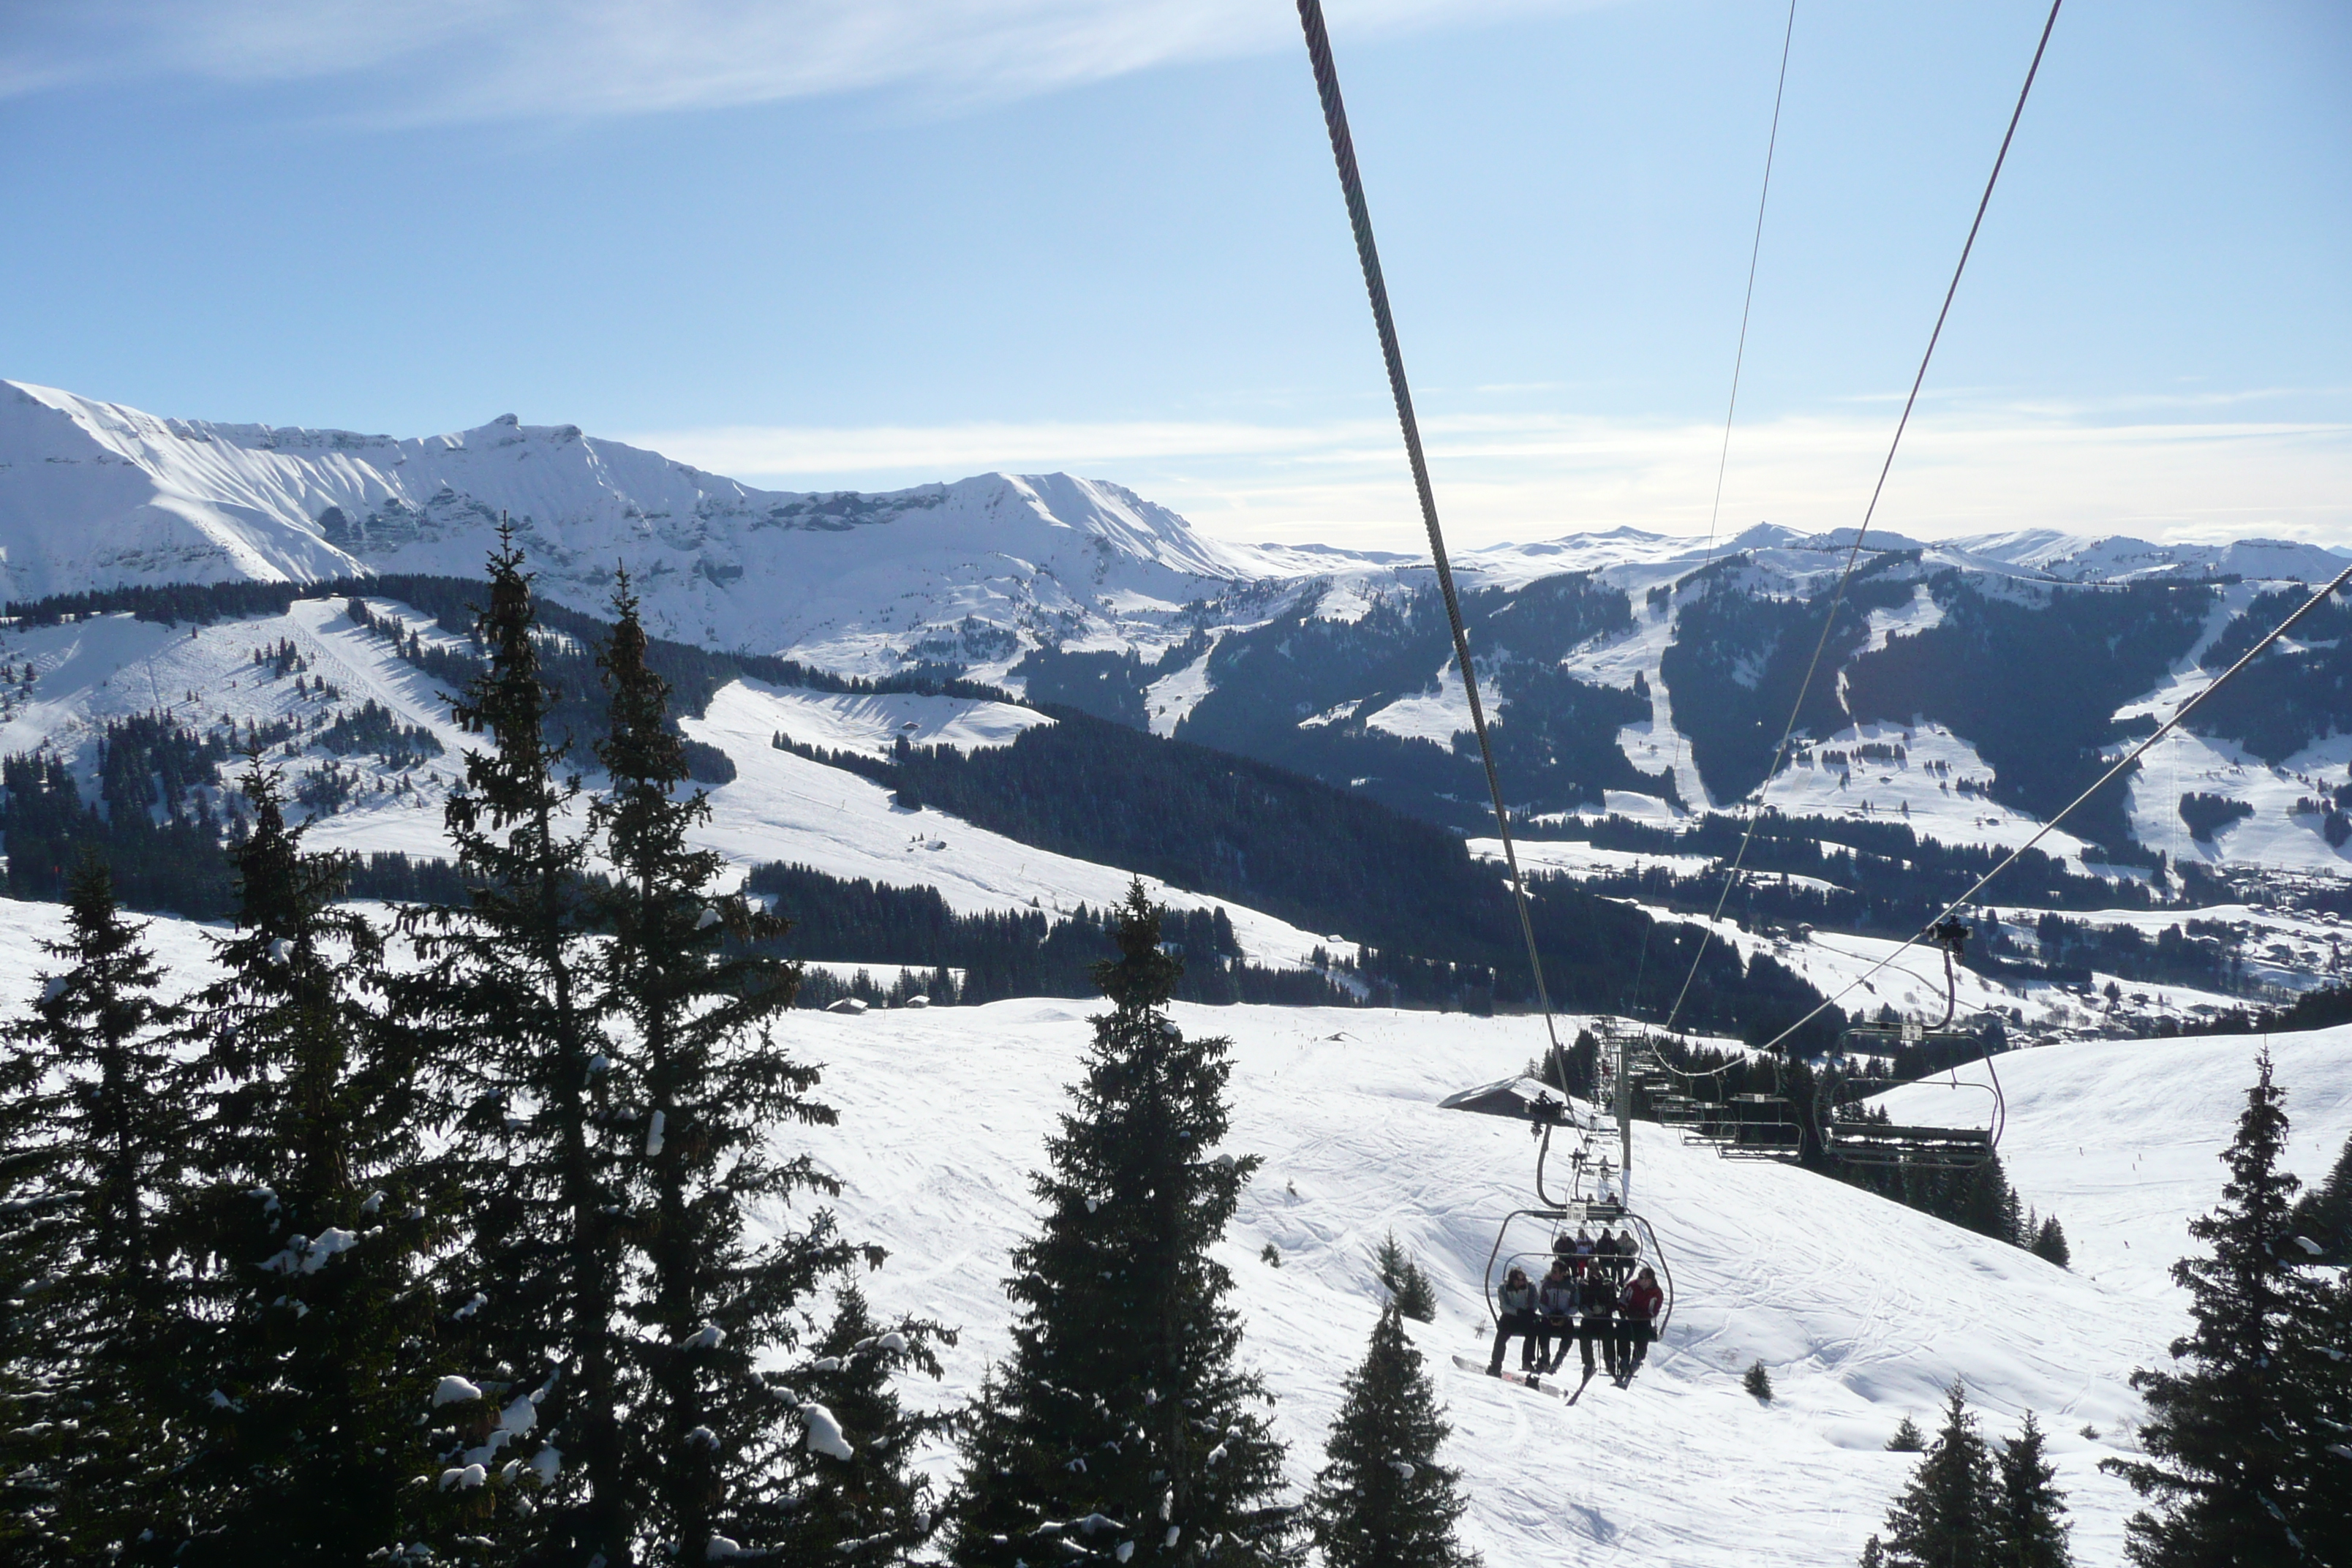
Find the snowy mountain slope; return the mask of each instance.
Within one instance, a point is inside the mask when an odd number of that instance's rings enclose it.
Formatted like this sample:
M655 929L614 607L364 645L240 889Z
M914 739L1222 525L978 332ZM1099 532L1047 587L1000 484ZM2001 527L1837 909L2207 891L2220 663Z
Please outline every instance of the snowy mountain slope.
M1377 1305L1370 1252L1392 1229L1437 1278L1440 1317L1418 1331L1457 1428L1450 1453L1474 1501L1465 1534L1496 1563L1821 1564L1852 1561L1912 1463L1880 1448L1905 1414L1927 1422L1948 1380L1963 1376L1997 1435L2031 1407L2042 1415L2074 1510L2078 1561L2116 1561L2129 1492L2095 1469L2099 1458L2126 1449L2137 1403L2125 1380L2179 1331L2184 1310L2159 1272L2186 1246L2181 1226L2217 1198L2221 1169L2207 1157L2227 1133L2250 1040L2056 1047L2004 1058L2013 1128L2002 1152L2028 1202L2061 1215L2071 1235L2105 1231L2074 1274L1824 1179L1784 1167L1725 1162L1647 1126L1637 1129L1634 1196L1667 1246L1677 1289L1677 1318L1646 1374L1627 1393L1598 1384L1573 1408L1452 1369L1444 1357L1484 1351L1479 1285L1501 1214L1531 1199L1532 1151L1523 1127L1435 1109L1444 1093L1513 1072L1541 1047L1538 1023L1378 1013L1179 1008L1184 1026L1235 1037L1234 1147L1266 1156L1223 1255L1239 1282L1251 1353L1276 1389L1295 1483L1304 1485ZM969 1394L987 1359L1004 1350L1004 1257L1032 1220L1025 1186L1087 1037L1080 1004L1009 1001L979 1010L793 1019L799 1048L829 1065L825 1089L844 1118L816 1146L847 1184L838 1205L847 1229L891 1244L893 1259L867 1286L876 1300L964 1324L945 1394ZM2281 1079L2295 1090L2295 1162L2319 1175L2352 1125L2352 1031L2282 1045ZM2178 1145L2181 1181L2119 1191L2133 1155ZM1767 1408L1740 1393L1738 1373L1762 1358L1780 1394ZM2145 1278L2110 1261L2144 1253L2157 1267Z
M614 564L632 568L654 630L707 646L782 652L853 674L938 663L1071 701L1100 690L1100 712L1174 734L1257 678L1222 658L1224 644L1311 605L1311 621L1352 624L1431 591L1431 571L1414 557L1326 546L1234 546L1202 538L1181 517L1106 480L994 474L878 495L766 491L565 426L525 426L509 416L462 433L420 438L165 419L63 391L0 383L0 579L16 598L121 583L325 578L373 570L475 575L501 512L516 521L546 594L578 609L603 610ZM1630 530L1465 550L1456 563L1481 625L1482 673L1501 732L1529 737L1505 773L1520 807L1537 816L1649 792L1661 810L1730 805L1755 786L1741 766L1702 755L1707 739L1786 711L1786 695L1755 685L1785 627L1725 654L1725 680L1675 689L1663 672L1707 584L1765 602L1821 593L1846 564L1850 531L1811 537L1760 523L1716 542ZM1934 832L2003 842L2070 795L2052 755L2087 753L2112 725L2174 703L2201 677L2193 660L2119 668L2116 700L2049 738L2008 701L1958 710L1919 669L1865 682L1870 712L1848 700L1848 677L1942 632L1955 605L2044 611L2088 587L2249 575L2225 600L2242 609L2257 580L2317 580L2342 565L2337 552L2273 541L2183 546L2036 530L1929 542L1874 534L1864 574L1911 597L1866 605L1867 628L1810 737L1824 748L1916 718L1950 736L1958 763L2000 784L2003 805L1935 801ZM1213 743L1355 788L1459 828L1483 791L1448 776L1465 710L1442 638L1426 649L1364 648L1358 685L1213 724ZM2188 849L2219 866L2339 875L2350 869L2316 817ZM1559 637L1560 574L1580 572L1634 612L1626 629ZM1790 810L1888 809L1884 791L1837 791L1796 763L1769 785ZM2143 773L2129 807L2085 834L2177 838L2169 810ZM2065 644L2011 634L1975 658L2018 668L2080 660L2097 639ZM2322 732L2270 755L2291 773L2315 773L2337 760ZM1129 659L1054 685L1054 661L1075 656ZM2244 795L2283 826L2296 800L2255 788ZM1647 691L1648 720L1626 724L1618 699ZM2229 760L2200 789L2232 795ZM1672 771L1673 795L1634 775Z
M1598 1384L1572 1406L1458 1371L1445 1358L1485 1350L1482 1284L1500 1216L1530 1200L1533 1149L1521 1125L1436 1109L1450 1091L1510 1075L1542 1047L1538 1020L1360 1011L1177 1007L1183 1027L1235 1039L1231 1148L1266 1159L1220 1253L1235 1276L1249 1360L1267 1375L1295 1487L1304 1488L1378 1305L1370 1251L1392 1231L1434 1278L1438 1320L1415 1330L1456 1429L1446 1457L1465 1471L1467 1540L1498 1565L1639 1561L1696 1568L1850 1563L1914 1463L1880 1447L1905 1415L1928 1420L1948 1381L1962 1376L1990 1430L2005 1436L2028 1407L2040 1414L2073 1509L2078 1562L2116 1562L2130 1494L2095 1467L2132 1446L2130 1370L2159 1361L2186 1312L2163 1270L2186 1247L2185 1222L2217 1201L2225 1144L2259 1041L2248 1037L2055 1047L2001 1058L2011 1121L2001 1153L2024 1198L2066 1224L2078 1260L2073 1273L1845 1186L1786 1167L1724 1162L1652 1126L1636 1127L1633 1198L1659 1231L1676 1287L1675 1320L1632 1390ZM888 1264L862 1282L879 1310L920 1310L962 1328L943 1383L916 1392L941 1402L967 1396L1004 1344L1009 1308L999 1288L1010 1250L1034 1221L1027 1185L1089 1036L1083 1002L1026 999L967 1009L788 1016L781 1032L793 1052L825 1068L821 1091L841 1123L789 1134L845 1184L835 1207L846 1235L888 1247ZM2272 1039L2294 1124L2288 1163L2308 1180L2321 1174L2352 1128L2352 1028ZM32 996L62 910L0 901L0 995ZM208 946L201 928L158 919L148 937L183 986L197 981ZM1931 1120L1947 1110L1937 1091L1915 1086L1890 1097L1899 1115ZM1769 1407L1740 1392L1739 1372L1761 1358L1778 1390Z
M297 756L273 746L269 761L285 771L289 791L330 765L358 781L346 805L315 820L310 841L318 847L447 858L440 810L471 739L450 721L437 685L345 615L341 600L296 600L287 615L178 628L119 615L0 632L0 664L37 670L30 697L0 684L0 755L47 747L69 761L93 799L98 748L106 722L159 711L202 732L270 724L302 726ZM999 746L1045 716L1005 703L901 694L857 698L741 681L722 689L703 719L686 721L687 733L728 751L739 776L712 789L712 816L702 839L740 867L779 860L897 886L934 886L955 912L1110 906L1125 893L1129 872L1033 848L932 810L908 812L871 780L772 748L779 729L805 742L881 754L898 736L921 745ZM404 768L364 754L331 756L314 739L323 725L372 701L439 739L444 753ZM1268 968L1303 967L1315 946L1346 955L1355 947L1223 900L1202 899L1146 878L1160 899L1178 908L1225 907L1249 961ZM286 645L299 658L306 689L253 659L254 651ZM374 611L421 627L430 625L415 610L378 598Z
M2009 1176L2028 1200L2060 1213L2070 1241L2074 1272L2147 1305L2152 1313L2178 1321L2182 1300L2167 1270L2189 1244L2181 1224L2216 1205L2224 1172L2220 1157L2229 1144L2262 1048L2271 1050L2291 1123L2284 1163L2308 1184L2324 1177L2352 1131L2352 1027L2296 1034L2080 1043L2002 1056L1997 1065L2008 1098L2009 1129L2000 1151ZM1952 1096L1926 1084L1901 1088L1877 1099L1896 1121L1950 1119Z
M0 536L9 595L20 599L129 582L315 580L377 570L475 575L502 512L515 521L550 595L591 612L603 609L616 563L636 575L650 626L661 634L723 647L796 648L839 668L863 668L896 643L941 641L938 653L974 664L1019 630L1057 637L1094 624L1156 626L1188 601L1258 573L1249 557L1196 536L1181 518L1115 485L1067 477L991 475L878 496L764 491L566 426L524 426L509 416L470 431L421 439L170 420L48 388L0 383Z

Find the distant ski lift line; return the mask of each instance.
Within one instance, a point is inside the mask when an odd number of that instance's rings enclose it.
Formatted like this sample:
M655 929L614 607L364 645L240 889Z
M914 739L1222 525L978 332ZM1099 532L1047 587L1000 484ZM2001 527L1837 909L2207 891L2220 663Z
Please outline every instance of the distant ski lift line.
M1747 812L1747 825L1709 923L1704 928L1690 966L1664 1026L1671 1031L1711 943L1715 927L1739 877L1759 818L1762 792L1784 764L1793 734L1859 560L1859 556L1967 268L2051 37L2063 0L2053 1L2001 142L1866 507L1836 584L1821 632L1770 765Z
M2347 566L2259 641L2225 671L2188 700L2161 726L2095 781L1895 950L1884 956L1832 996L1829 996L1760 1047L1768 1055L1816 1016L1861 986L1970 903L1989 884L2056 828L2063 820L2097 792L2130 769L2144 754L2178 728L2200 706L2228 683L2313 611L2352 581L2352 566Z

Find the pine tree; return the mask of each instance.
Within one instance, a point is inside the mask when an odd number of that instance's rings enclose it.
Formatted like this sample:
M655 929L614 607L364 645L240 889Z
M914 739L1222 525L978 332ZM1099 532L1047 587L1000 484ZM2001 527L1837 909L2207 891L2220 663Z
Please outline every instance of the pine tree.
M2352 1563L2352 1512L2340 1502L2347 1474L2352 1474L2352 1275L2338 1267L2318 1275L2305 1308L2290 1323L2280 1352L2286 1374L2301 1395L2293 1433L2291 1491L2301 1502L2294 1516L2294 1527L2308 1563L2335 1564Z
M1769 1404L1775 1395L1768 1368L1759 1358L1753 1362L1743 1376L1742 1384L1745 1392L1760 1402Z
M500 1536L530 1560L583 1563L601 1553L609 1568L633 1562L631 1526L643 1500L624 1465L622 1379L635 1337L622 1319L627 1162L640 1156L646 1130L618 1123L628 1065L594 1005L587 835L572 825L580 781L564 771L568 747L548 732L560 696L542 678L530 577L510 530L503 527L488 565L488 602L472 630L485 662L452 710L460 725L487 742L466 752L463 786L448 798L444 823L471 894L467 908L418 911L409 922L425 965L399 988L400 1014L450 1073L458 1104L450 1147L467 1192L464 1239L442 1284L440 1325L452 1358L478 1371L484 1401L455 1400L445 1412L513 1410L478 1438L514 1449L482 1488L501 1514Z
M1454 1526L1467 1505L1458 1492L1459 1472L1437 1463L1438 1450L1449 1434L1418 1352L1402 1328L1402 1313L1394 1301L1381 1309L1365 1360L1345 1383L1341 1410L1333 1424L1326 1450L1328 1462L1318 1475L1305 1507L1308 1530L1327 1568L1465 1568L1479 1560L1455 1542Z
M807 1563L838 1557L853 1544L859 1563L901 1563L930 1540L940 1523L929 1479L911 1469L914 1449L950 1434L960 1418L956 1411L908 1412L900 1404L894 1380L912 1368L938 1378L941 1370L931 1342L954 1342L954 1332L928 1321L903 1319L887 1329L873 1319L861 1291L850 1283L839 1291L835 1318L801 1368L774 1377L780 1392L790 1391L807 1433L780 1473L778 1498L793 1500L778 1510L784 1560Z
M1423 1322L1433 1321L1435 1315L1434 1287L1391 1231L1384 1237L1375 1256L1376 1276L1404 1316Z
M162 1417L163 1370L176 1302L162 1209L186 1147L187 1120L168 1084L175 1070L167 1038L181 1012L154 995L163 977L141 938L144 928L121 918L106 866L86 856L70 882L65 939L42 944L63 965L0 1047L0 1555L15 1563L87 1562L119 1552L164 1503L160 1488L179 1455Z
M174 1479L190 1525L172 1561L186 1563L341 1563L407 1542L425 1521L411 1484L427 1464L416 1421L437 1375L422 1256L434 1240L416 1154L424 1109L414 1038L386 1026L373 1005L383 966L382 935L362 915L332 907L346 869L341 857L308 853L284 817L278 780L255 760L241 785L254 810L254 829L235 853L240 902L235 932L215 942L222 978L196 994L192 1094L203 1100L183 1243L196 1269L180 1364L180 1421L194 1427L193 1450Z
M2063 1229L2055 1215L2042 1217L2032 1237L2030 1249L2035 1256L2063 1268L2071 1267L2071 1250Z
M2296 1320L2317 1317L2321 1300L2288 1253L2292 1202L2299 1183L2279 1164L2288 1123L2265 1049L2231 1148L2221 1156L2231 1171L2218 1209L2189 1223L2189 1233L2211 1251L2176 1262L2171 1278L2189 1293L2194 1329L2169 1347L2179 1370L2139 1369L2131 1379L2151 1412L2139 1432L2147 1459L2104 1461L2103 1468L2124 1477L2140 1496L2158 1500L2158 1510L2137 1512L2128 1523L2127 1555L2149 1568L2294 1563L2301 1559L2294 1521L2332 1500L2304 1495L2297 1460L2298 1436L2311 1428L2313 1389L2301 1386L2282 1350Z
M615 882L599 902L611 934L598 974L604 1011L630 1025L635 1042L630 1088L643 1108L622 1117L639 1139L628 1160L635 1206L627 1238L643 1259L644 1293L629 1309L643 1331L632 1342L642 1403L627 1429L626 1463L647 1496L643 1536L651 1552L686 1562L706 1562L715 1533L748 1551L766 1549L775 1530L760 1484L781 1451L815 1430L780 1401L755 1364L793 1340L793 1308L818 1278L847 1268L861 1254L836 1236L829 1213L820 1211L804 1230L759 1245L749 1225L753 1205L780 1208L797 1194L839 1189L806 1155L777 1160L767 1152L770 1133L781 1125L833 1124L835 1113L810 1097L819 1074L774 1046L767 1026L793 999L797 967L759 950L786 931L786 921L740 897L713 894L724 859L688 842L709 811L701 791L681 796L687 763L667 709L668 688L646 664L647 642L625 576L615 592L616 626L599 662L609 694L609 734L597 747L610 783L592 814Z
M1964 1388L1957 1382L1948 1392L1945 1423L1905 1491L1888 1511L1883 1549L1887 1568L1992 1568L1995 1563L1993 1521L1997 1502L1991 1456L1966 1405Z
M1210 1152L1226 1133L1230 1041L1187 1038L1166 1013L1181 967L1160 948L1160 916L1137 881L1118 917L1118 958L1095 967L1113 1010L1097 1016L1085 1079L1047 1148L1050 1168L1032 1180L1045 1214L1040 1234L1016 1249L1007 1289L1016 1306L1013 1355L982 1390L966 1443L954 1561L995 1568L1056 1558L1171 1562L1226 1549L1271 1563L1298 1560L1287 1513L1272 1503L1281 1481L1282 1448L1267 1426L1263 1384L1234 1368L1241 1335L1229 1272L1211 1256L1258 1160Z
M1906 1414L1902 1419L1895 1432L1885 1446L1886 1452L1924 1453L1927 1446L1925 1435L1912 1417Z
M2054 1484L2055 1469L2044 1455L2044 1438L2032 1413L2028 1410L2019 1435L2001 1446L1997 1459L2000 1490L1994 1523L1995 1552L1992 1561L2000 1568L2072 1568L2063 1495Z

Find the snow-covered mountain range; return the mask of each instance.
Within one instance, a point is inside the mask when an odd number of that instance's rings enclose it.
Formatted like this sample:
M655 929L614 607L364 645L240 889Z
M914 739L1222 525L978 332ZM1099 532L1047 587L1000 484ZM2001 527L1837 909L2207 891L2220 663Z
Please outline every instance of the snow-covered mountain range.
M767 491L569 426L525 426L509 416L466 432L419 438L171 419L52 389L0 383L0 577L13 601L119 585L253 580L305 583L386 573L476 576L501 517L511 521L549 597L592 613L604 608L615 565L629 569L656 632L718 649L781 654L853 676L940 667L1022 693L1282 764L1467 831L1484 807L1459 740L1468 719L1425 559L1337 546L1244 546L1202 537L1177 514L1108 480L995 473L886 493ZM1950 839L2011 840L2095 775L2103 752L2195 691L2295 584L2332 578L2345 555L2305 542L2160 543L2035 530L1928 542L1874 534L1799 733L1813 742L1773 772L1771 748L1820 625L1820 596L1848 563L1851 534L1810 537L1762 523L1715 543L1626 529L1464 551L1456 562L1517 808L1538 817L1611 807L1670 816L1765 792L1792 811L1898 815ZM2331 839L2347 747L2343 627L2314 621L2313 636L2275 658L2260 700L2237 700L2168 751L2161 789L2149 773L2058 848L2136 840L2180 857L2341 871L2347 842ZM2254 819L2186 836L2176 807L2191 792L2243 801ZM1865 774L1852 763L1863 745L1902 753Z
M133 583L325 579L377 571L472 575L502 514L520 528L551 595L585 610L602 608L616 563L636 576L649 622L666 635L721 647L793 654L839 668L871 668L910 658L953 657L976 668L1009 662L1039 644L1153 647L1181 637L1188 602L1265 605L1286 586L1328 579L1362 594L1425 584L1423 561L1335 546L1238 546L1202 537L1179 515L1108 480L995 473L886 493L767 491L566 426L523 426L511 415L464 432L415 438L163 417L56 389L0 382L0 572L14 600ZM2291 542L2170 546L2038 530L1931 543L1878 535L1873 550L1921 549L1925 564L2042 580L2107 582L2223 574L2312 581L2342 567L2331 552ZM1627 529L1463 552L1465 581L1506 589L1564 572L1603 572L1642 584L1692 568L1712 553L1744 552L1797 578L1835 567L1848 541L1759 525L1710 551L1699 541Z

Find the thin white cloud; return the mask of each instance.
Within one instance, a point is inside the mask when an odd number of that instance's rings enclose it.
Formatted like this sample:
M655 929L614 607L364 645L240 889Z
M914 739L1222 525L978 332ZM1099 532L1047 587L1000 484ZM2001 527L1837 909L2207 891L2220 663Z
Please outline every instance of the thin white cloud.
M646 432L629 439L706 468L785 489L875 488L958 477L984 469L1069 469L1124 482L1223 537L1412 548L1420 529L1393 424L1372 419L1295 426L1217 422L982 424L842 429L742 427ZM2352 544L2352 424L2306 421L2092 422L2005 407L1915 420L1876 519L1878 529L1924 538L2037 526L2178 540L2268 536ZM1537 415L1434 416L1424 426L1433 478L1450 533L1465 545L1628 525L1667 533L1706 531L1719 425ZM1813 531L1857 523L1890 428L1885 416L1840 414L1761 421L1736 431L1720 526L1727 535L1760 520Z
M745 104L895 85L918 86L952 98L999 99L1110 78L1157 66L1297 47L1291 6L1258 0L22 0L0 23L0 95L71 81L174 74L239 85L336 80L362 89L351 110L372 120L409 122L546 116L574 118ZM1334 0L1333 27L1352 38L1574 4L1580 0Z

